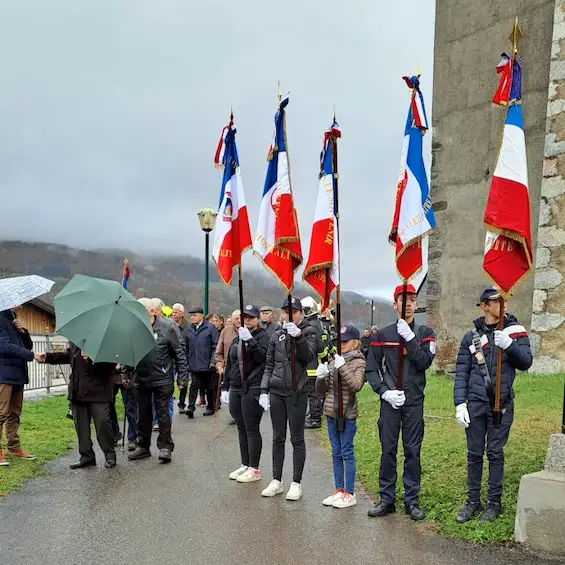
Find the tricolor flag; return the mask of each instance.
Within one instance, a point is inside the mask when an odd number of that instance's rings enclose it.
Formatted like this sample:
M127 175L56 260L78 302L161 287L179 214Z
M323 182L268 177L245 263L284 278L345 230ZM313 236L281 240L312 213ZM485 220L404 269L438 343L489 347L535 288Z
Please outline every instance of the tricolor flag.
M233 267L240 263L242 254L251 247L252 242L247 211L242 182L235 138L236 130L232 116L228 125L223 129L214 160L216 166L224 169L221 192L219 202L218 215L215 226L213 248L212 254L217 266L219 277L225 284L229 285L232 279Z
M280 101L278 110L275 116L274 134L268 157L268 166L259 215L257 231L253 246L254 254L258 256L268 270L272 272L288 293L292 290L295 271L302 262L302 255L298 222L293 200L288 156L286 144L285 109L289 101L288 96Z
M396 249L396 265L398 273L402 280L407 282L421 271L425 262L423 256L422 241L436 225L429 190L428 178L423 159L423 136L428 128L423 96L420 90L419 77L402 77L412 92L411 101L406 124L404 142L401 158L401 164L397 190L395 211L389 241Z
M508 297L516 286L522 281L532 268L532 250L526 150L521 101L521 71L519 62L515 59L508 63L510 74L505 80L510 87L505 87L501 90L510 94L502 96L500 104L504 105L504 97L509 105L505 122L502 143L496 168L492 180L484 217L485 226L487 230L483 266L485 273L499 288L504 298Z
M321 166L320 177L315 215L312 230L309 256L303 278L321 297L321 307L322 311L328 308L332 291L339 285L339 249L336 207L337 201L334 162L335 157L334 150L336 141L341 135L338 124L334 121L330 130L325 133L323 149L321 155Z
M122 285L124 289L127 289L128 279L129 281L130 275L129 262L127 258L125 258L124 261L124 265L122 271Z

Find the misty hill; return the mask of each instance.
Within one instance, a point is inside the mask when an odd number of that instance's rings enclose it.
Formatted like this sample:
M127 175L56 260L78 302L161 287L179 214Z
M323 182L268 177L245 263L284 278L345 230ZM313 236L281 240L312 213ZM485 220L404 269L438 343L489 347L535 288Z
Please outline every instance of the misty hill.
M56 284L47 299L51 299L69 280L75 273L108 279L120 280L124 256L128 257L131 274L128 289L137 297L146 296L153 297L157 296L170 305L177 301L187 305L201 305L203 295L204 261L193 257L143 257L126 250L86 250L48 243L31 243L19 241L2 241L0 245L0 276L16 276L22 274L36 274L54 280ZM278 307L283 299L281 288L267 273L246 271L244 285L244 299L259 306L268 305ZM215 268L212 263L210 269L210 311L226 315L238 306L237 284L227 287L219 281ZM366 297L353 292L344 292L342 294L342 317L344 323L349 321L363 325L369 325L370 307L365 304ZM374 321L379 326L389 323L394 317L389 303L376 299ZM294 293L301 297L315 294L308 286L298 283Z

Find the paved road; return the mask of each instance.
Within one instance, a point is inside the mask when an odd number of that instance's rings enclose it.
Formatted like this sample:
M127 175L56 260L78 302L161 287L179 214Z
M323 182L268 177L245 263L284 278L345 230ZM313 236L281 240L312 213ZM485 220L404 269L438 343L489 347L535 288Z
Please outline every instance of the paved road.
M505 565L549 563L515 550L486 550L439 537L399 515L380 520L369 519L366 514L371 502L362 495L357 507L343 510L322 507L321 502L332 486L331 463L318 442L309 436L303 500L289 503L281 496L264 500L260 495L262 484L241 485L226 478L239 461L235 428L227 425L227 411L223 409L216 423L202 416L190 421L183 416L175 416L173 431L177 446L172 464L161 466L155 457L132 464L120 453L117 469L107 470L100 467L77 471L68 470L69 456L48 465L50 475L33 480L0 503L0 562L4 565L52 564L71 565L87 562L109 565L139 564L312 565L330 560L341 565L397 565L409 563L420 565ZM263 485L268 484L270 464L269 417L263 419L265 433L263 462L264 474ZM290 462L287 457L284 479L288 487Z

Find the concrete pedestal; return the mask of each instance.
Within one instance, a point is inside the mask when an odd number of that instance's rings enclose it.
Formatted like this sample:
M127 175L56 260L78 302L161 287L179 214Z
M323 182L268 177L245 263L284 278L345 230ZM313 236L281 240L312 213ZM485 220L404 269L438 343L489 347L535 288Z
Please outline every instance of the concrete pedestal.
M551 437L544 471L542 471L523 476L520 484L515 525L515 538L517 542L525 543L533 549L557 555L565 556L565 538L563 534L565 521L565 434L556 434Z

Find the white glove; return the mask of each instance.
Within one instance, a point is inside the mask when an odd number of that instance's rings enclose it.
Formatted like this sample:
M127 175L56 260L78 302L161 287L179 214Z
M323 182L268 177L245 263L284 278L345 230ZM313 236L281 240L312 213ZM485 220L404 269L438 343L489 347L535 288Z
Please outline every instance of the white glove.
M404 405L406 400L404 391L400 391L396 390L388 390L383 393L381 397L384 401L388 402L394 409L397 409Z
M301 335L302 332L301 329L296 326L297 325L291 322L290 322L288 323L287 323L285 328L288 333L291 337L296 338Z
M317 378L326 378L329 374L329 370L327 364L319 364L316 370L316 374Z
M334 358L334 361L336 369L338 369L343 366L345 365L345 358L342 356L338 354L336 354Z
M222 390L220 399L222 404L229 404L229 392L227 391L223 391Z
M411 341L415 337L414 333L406 321L402 319L397 320L397 331L400 336L407 342Z
M259 400L259 404L266 412L270 407L270 405L269 394L262 393L264 394L260 394Z
M251 332L245 327L240 327L238 330L239 339L245 342L250 341L252 338Z
M496 346L504 350L506 350L511 345L513 341L511 337L507 334L500 330L495 330L494 335L494 342Z
M459 425L460 425L464 428L469 428L470 418L467 406L465 403L463 403L456 406L456 419Z

